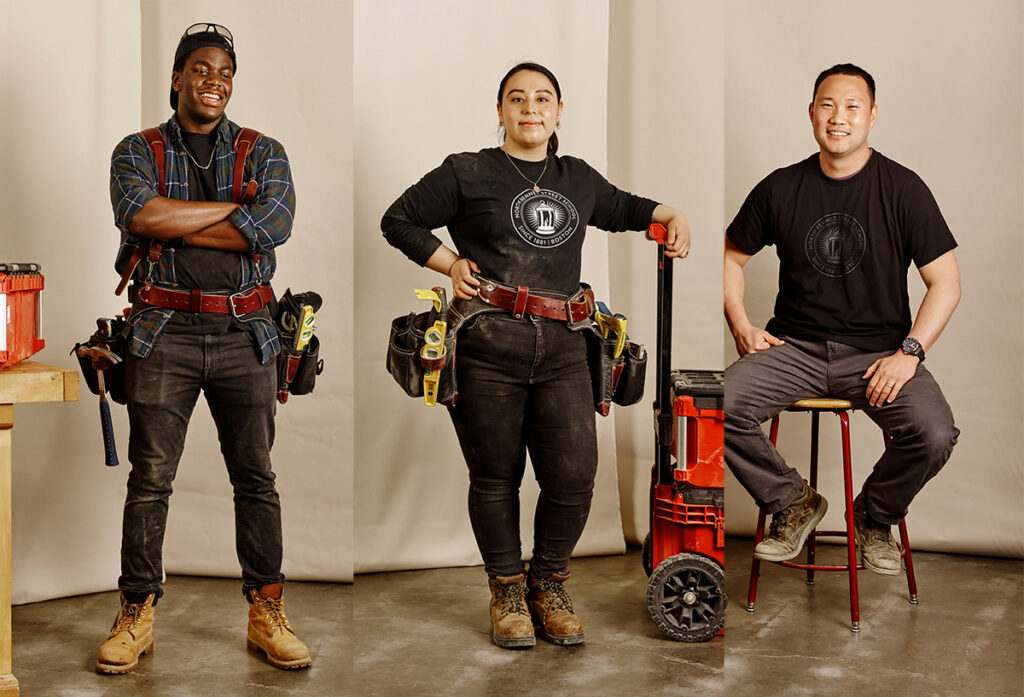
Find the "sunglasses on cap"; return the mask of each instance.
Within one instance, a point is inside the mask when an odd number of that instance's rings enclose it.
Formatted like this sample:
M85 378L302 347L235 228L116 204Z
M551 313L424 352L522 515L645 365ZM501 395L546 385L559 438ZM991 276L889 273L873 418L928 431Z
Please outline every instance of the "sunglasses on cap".
M222 25L204 22L194 24L187 28L183 34L182 39L198 34L209 33L214 33L224 38L233 50L233 36L229 30Z

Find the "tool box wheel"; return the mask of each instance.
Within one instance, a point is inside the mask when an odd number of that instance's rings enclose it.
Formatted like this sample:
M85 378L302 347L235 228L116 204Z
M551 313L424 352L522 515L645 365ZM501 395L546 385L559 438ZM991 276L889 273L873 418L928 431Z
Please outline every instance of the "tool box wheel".
M650 578L648 588L648 608L654 622L667 636L676 641L693 642L708 641L723 628L727 601L724 585L724 573L722 567L715 561L696 553L681 553L667 558L658 565Z
M650 532L644 538L641 549L641 559L643 569L648 577L650 577L653 571Z

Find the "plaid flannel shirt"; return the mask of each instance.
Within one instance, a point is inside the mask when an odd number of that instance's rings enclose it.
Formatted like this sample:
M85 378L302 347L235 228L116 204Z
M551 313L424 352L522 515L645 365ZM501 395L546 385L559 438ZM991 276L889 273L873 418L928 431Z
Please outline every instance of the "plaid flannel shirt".
M237 254L241 270L241 291L270 281L276 268L275 247L285 242L291 234L295 205L294 190L287 157L280 143L264 135L258 140L245 165L245 181L255 179L258 186L253 201L240 207L228 217L250 243L252 252ZM121 241L114 267L120 275L137 247L148 248L149 240L130 233L130 222L147 202L158 195L156 162L149 145L140 133L126 136L116 147L111 157L110 192L116 226L121 232ZM172 199L188 200L188 161L178 119L174 116L159 127L165 138L165 173L167 196ZM174 310L152 307L133 314L129 321L128 335L131 352L140 357L147 357ZM241 127L225 118L216 127L215 174L219 201L230 201L232 197L232 178L235 162L234 139ZM151 267L145 257L135 270L133 280L140 283L149 276L154 284L177 287L173 248L165 248L160 260ZM258 318L252 322L254 339L264 364L280 352L280 339L272 322Z

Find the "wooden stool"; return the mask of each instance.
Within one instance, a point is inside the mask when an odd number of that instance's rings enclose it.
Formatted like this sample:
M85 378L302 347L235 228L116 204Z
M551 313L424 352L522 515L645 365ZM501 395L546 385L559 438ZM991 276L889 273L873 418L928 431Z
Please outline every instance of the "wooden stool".
M827 398L797 400L785 411L798 412L808 412L812 413L810 468L809 485L817 491L819 427L819 416L824 410L839 415L842 436L845 514L846 530L814 530L809 534L807 542L807 562L803 564L789 561L773 562L783 566L807 570L807 585L814 585L814 571L848 571L850 593L851 631L860 632L857 570L865 568L857 562L853 506L852 465L849 429L849 412L854 410L853 404L846 400ZM847 550L847 563L843 565L827 565L815 564L815 542L817 537L845 538ZM898 524L911 604L918 604L918 595L905 519ZM753 557L747 604L747 612L754 612L760 564L761 560ZM754 543L758 544L764 536L765 513L762 508L759 513ZM778 437L779 415L771 423L770 439L774 447ZM890 440L886 434L886 444Z

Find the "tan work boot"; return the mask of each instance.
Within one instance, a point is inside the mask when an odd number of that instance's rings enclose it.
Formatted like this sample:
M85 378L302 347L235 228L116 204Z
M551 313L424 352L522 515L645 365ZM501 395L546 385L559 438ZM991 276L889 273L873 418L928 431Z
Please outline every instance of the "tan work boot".
M870 570L881 575L899 575L902 570L902 549L893 538L890 526L878 523L869 516L863 492L854 501L854 517L856 541L863 565Z
M534 629L526 603L526 588L525 573L514 576L489 578L489 585L491 592L491 599L489 607L491 622L491 637L494 644L502 648L529 648L535 645Z
M151 593L143 603L128 603L122 593L121 598L121 605L107 639L101 646L98 652L96 666L97 672L107 674L123 674L134 670L138 664L139 657L144 654L152 654L154 645L153 630L155 609L153 605L156 593Z
M282 597L283 583L265 585L260 589L253 589L248 592L251 600L248 615L247 648L255 652L262 651L271 665L281 669L299 669L311 666L311 658L307 647L295 634L285 614Z
M828 507L826 499L815 491L804 480L802 493L787 507L773 514L768 534L755 546L754 556L759 559L775 562L790 560L799 554L809 535L825 515Z
M537 631L542 638L551 643L559 645L575 645L584 643L584 633L582 623L574 613L572 601L563 585L570 576L569 572L552 574L550 578L543 580L535 578L531 569L528 581L527 601Z

